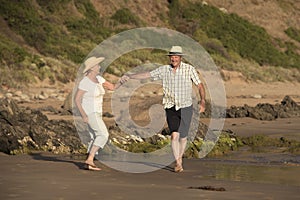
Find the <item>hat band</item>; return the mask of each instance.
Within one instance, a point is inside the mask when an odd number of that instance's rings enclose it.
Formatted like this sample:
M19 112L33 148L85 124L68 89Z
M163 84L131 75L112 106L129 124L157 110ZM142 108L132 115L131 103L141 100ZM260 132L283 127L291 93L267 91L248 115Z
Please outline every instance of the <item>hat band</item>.
M169 52L169 55L181 55L183 53L181 52Z

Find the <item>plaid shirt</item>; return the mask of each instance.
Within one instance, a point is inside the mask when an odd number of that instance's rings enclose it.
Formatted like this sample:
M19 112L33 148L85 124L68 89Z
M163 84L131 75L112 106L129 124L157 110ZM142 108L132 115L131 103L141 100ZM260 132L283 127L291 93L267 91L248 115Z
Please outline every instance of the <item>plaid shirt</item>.
M176 69L176 72L174 73L171 65L164 65L150 72L151 77L155 80L162 80L163 88L163 94L164 92L163 100L164 108L170 108L174 106L177 111L181 108L187 107L192 105L192 82L196 85L200 84L201 81L194 67L188 64L181 62L180 67Z

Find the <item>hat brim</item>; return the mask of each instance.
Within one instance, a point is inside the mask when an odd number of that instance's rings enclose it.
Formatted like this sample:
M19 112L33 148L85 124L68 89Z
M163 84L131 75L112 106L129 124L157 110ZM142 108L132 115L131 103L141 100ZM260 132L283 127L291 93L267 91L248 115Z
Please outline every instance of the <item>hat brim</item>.
M89 63L89 65L85 67L84 71L83 69L83 74L85 74L85 73L96 65L102 62L105 58L104 57L100 57L95 59L94 58L93 62Z

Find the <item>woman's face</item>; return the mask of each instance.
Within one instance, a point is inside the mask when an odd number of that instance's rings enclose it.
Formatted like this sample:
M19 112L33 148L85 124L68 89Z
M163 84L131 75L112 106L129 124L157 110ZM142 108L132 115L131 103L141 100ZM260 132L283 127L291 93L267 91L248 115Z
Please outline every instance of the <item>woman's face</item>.
M92 71L98 74L100 70L100 68L101 68L99 64L95 65L95 66L91 68L91 72Z
M170 64L175 67L178 67L180 65L181 61L181 56L175 55L171 55L173 56L169 56L170 60Z

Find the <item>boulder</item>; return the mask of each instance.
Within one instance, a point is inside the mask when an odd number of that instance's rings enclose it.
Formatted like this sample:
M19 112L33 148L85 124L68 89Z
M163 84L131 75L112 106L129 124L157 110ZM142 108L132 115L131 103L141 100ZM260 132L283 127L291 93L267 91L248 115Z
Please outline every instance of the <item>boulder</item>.
M300 117L300 107L295 101L294 102L290 96L285 96L281 102L281 104L277 104L273 105L268 103L262 103L258 104L254 107L251 107L247 105L236 107L238 106L232 106L228 109L226 111L226 117L229 118L234 118L249 117L254 118L260 120L274 120L278 118L296 117Z
M9 154L27 153L34 151L49 151L55 153L78 153L85 152L85 148L81 142L73 122L62 120L49 120L40 110L31 110L28 108L21 108L11 99L4 98L6 99L0 99L0 151Z

